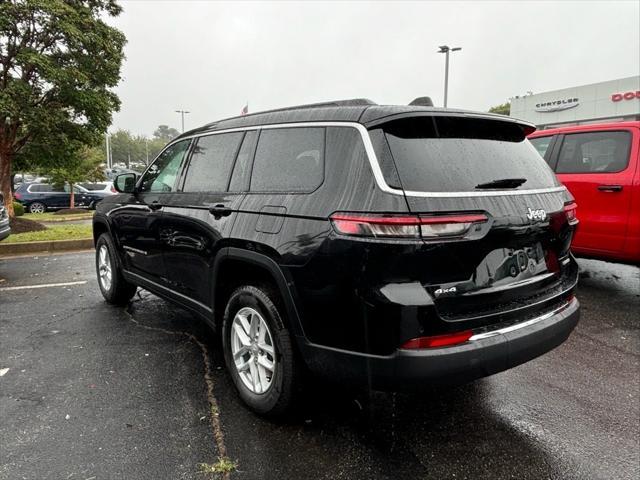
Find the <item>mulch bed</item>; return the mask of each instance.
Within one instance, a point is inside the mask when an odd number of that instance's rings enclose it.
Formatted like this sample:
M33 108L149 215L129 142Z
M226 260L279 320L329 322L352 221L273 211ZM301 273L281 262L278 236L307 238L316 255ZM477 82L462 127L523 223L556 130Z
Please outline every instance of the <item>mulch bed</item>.
M12 234L23 233L38 231L42 231L47 229L47 227L40 223L32 220L17 217L10 220L11 232Z
M85 214L90 213L90 211L86 209L75 208L71 209L72 208L68 208L66 209L62 209L58 210L53 213L55 215L66 215L81 214Z

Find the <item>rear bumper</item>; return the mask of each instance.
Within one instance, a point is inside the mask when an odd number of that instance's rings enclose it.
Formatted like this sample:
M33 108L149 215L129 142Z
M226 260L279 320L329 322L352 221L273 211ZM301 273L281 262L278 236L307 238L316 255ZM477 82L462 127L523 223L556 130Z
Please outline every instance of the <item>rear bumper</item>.
M308 366L315 373L330 379L382 390L411 390L434 384L461 384L506 370L535 358L564 343L579 321L579 302L574 297L570 302L552 312L522 323L500 330L478 334L462 345L439 348L412 350L396 350L392 355L384 356L370 355L325 347L304 342L300 346Z

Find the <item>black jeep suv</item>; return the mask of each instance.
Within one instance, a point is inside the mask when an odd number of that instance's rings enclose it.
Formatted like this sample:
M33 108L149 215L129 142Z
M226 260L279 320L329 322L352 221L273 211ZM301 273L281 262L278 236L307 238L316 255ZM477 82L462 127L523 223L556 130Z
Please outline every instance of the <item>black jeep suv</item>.
M100 202L93 223L99 287L109 303L126 304L139 286L192 311L221 332L226 364L242 399L257 413L278 414L292 404L304 371L373 389L409 389L435 383L460 383L499 372L539 356L565 341L578 322L579 304L574 295L578 267L569 249L576 222L574 201L526 138L534 126L507 117L420 106L379 106L367 101L348 101L289 108L223 120L183 134L168 145L139 179L132 172L118 176L114 184L120 193Z

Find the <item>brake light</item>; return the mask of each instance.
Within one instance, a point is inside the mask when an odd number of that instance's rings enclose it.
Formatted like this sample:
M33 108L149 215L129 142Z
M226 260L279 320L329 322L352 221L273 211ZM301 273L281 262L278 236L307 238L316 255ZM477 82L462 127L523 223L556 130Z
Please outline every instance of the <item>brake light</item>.
M578 223L579 221L576 214L577 210L577 205L574 201L570 203L565 205L564 208L564 212L567 220L570 225L574 225Z
M117 193L117 191L113 185L110 186L110 191L113 193Z
M22 198L22 194L18 192L14 192L14 193L13 197L18 200L21 200Z
M457 345L467 342L473 335L473 333L470 329L465 331L459 332L435 336L414 338L404 343L400 348L403 349L414 349L433 348Z
M350 236L394 238L437 238L462 236L476 223L482 223L488 221L488 217L484 214L459 214L426 216L363 214L348 214L338 213L329 217L337 233Z

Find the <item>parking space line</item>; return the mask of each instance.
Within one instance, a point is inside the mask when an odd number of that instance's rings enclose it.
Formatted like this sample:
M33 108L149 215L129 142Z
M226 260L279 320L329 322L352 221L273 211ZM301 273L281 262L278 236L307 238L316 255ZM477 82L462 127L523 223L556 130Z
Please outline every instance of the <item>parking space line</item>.
M86 279L81 281L68 282L56 283L44 284L30 285L20 286L4 287L0 287L0 291L8 291L30 289L44 288L55 287L60 287L78 285L86 284L87 283Z

